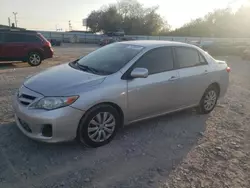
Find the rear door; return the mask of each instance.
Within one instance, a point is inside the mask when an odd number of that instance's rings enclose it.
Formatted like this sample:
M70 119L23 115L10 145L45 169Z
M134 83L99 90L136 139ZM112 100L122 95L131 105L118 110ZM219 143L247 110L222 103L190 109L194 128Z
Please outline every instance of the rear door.
M134 65L131 69L138 68L144 68L148 69L150 75L146 78L136 78L128 81L128 99L129 117L130 121L152 116L168 111L174 108L175 104L175 99L176 87L175 82L178 78L178 74L174 67L173 52L171 47L161 47L149 51L144 54Z
M211 72L211 69L208 63L205 59L204 57L197 49L189 47L176 47L174 48L175 54L175 61L177 65L180 78L178 81L178 92L176 96L179 100L178 99L179 106L180 108L192 106L198 104L204 92L208 86L210 82L209 72Z
M26 48L25 38L23 34L16 33L10 32L4 34L4 42L2 50L2 54L5 58L9 58L11 60L21 60L18 58L22 58L26 56L25 50L26 52L25 46Z

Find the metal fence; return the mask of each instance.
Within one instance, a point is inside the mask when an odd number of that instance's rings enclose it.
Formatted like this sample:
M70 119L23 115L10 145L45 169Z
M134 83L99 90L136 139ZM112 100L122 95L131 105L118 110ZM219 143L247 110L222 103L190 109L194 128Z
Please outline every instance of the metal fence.
M250 45L250 38L211 38L191 37L187 37L157 36L152 36L132 35L128 35L125 37L130 37L135 39L138 40L156 40L175 41L189 43L194 43L198 44L203 45L214 43L218 43L228 45L234 44L241 45ZM59 32L37 31L43 34L47 39L56 39L56 40L68 43L98 43L101 39L106 37L107 36L101 35L88 33L60 32Z

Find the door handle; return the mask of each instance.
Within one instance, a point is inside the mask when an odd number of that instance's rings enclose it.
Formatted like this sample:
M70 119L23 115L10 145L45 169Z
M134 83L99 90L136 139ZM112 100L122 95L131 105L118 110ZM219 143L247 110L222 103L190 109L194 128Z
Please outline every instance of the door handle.
M179 78L175 76L171 76L171 79L170 77L168 81L173 81L178 79Z

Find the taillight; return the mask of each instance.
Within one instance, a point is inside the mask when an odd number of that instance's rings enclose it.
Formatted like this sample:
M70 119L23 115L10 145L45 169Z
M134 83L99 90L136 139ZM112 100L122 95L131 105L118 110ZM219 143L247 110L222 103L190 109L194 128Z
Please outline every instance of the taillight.
M46 45L50 47L51 49L51 43L48 41L46 41Z
M227 67L226 70L228 73L232 70L231 69L230 67Z
M46 40L45 42L44 40L44 47L49 48L51 48L52 47L50 42Z
M47 47L51 48L51 43L40 33L37 34L39 38L43 41L43 44Z

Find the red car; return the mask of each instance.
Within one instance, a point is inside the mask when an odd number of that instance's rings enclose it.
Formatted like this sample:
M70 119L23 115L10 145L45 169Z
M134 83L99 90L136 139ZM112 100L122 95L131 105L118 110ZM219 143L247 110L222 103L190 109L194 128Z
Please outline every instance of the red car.
M37 66L41 64L42 60L53 57L53 50L49 41L41 34L36 32L37 31L20 30L4 29L5 30L0 30L0 61L20 61L27 62L32 66Z

